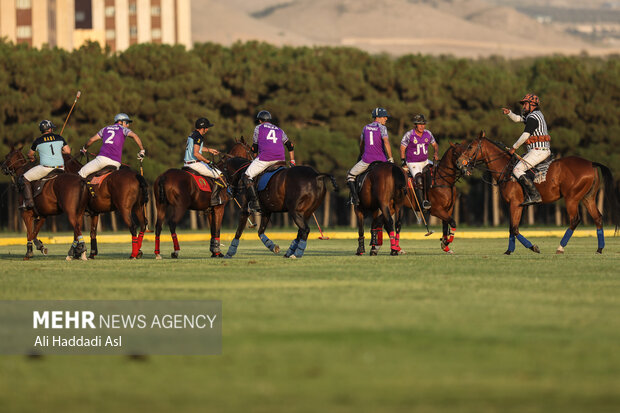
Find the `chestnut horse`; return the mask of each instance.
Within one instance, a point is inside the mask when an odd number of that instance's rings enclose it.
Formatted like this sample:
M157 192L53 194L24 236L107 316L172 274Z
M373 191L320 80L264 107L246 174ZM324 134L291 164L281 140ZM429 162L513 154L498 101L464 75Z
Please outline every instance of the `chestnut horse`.
M168 223L173 242L174 250L171 254L171 258L178 258L180 249L176 231L176 227L183 217L187 210L206 211L211 231L210 251L213 257L221 257L220 242L220 232L225 208L229 197L223 189L220 193L222 204L215 206L210 206L212 192L201 190L195 180L189 173L179 169L169 169L158 177L154 184L154 192L156 200L157 218L155 232L155 251L156 259L161 259L160 250L160 236L164 220Z
M543 203L552 203L564 196L570 223L555 253L561 254L580 221L578 206L582 202L595 223L597 230L598 248L596 253L601 253L605 245L602 216L596 205L596 197L601 181L597 168L601 170L604 180L605 198L612 221L617 227L620 221L617 195L612 175L607 166L575 156L570 156L553 161L550 165L544 182L535 184L542 197ZM498 183L502 196L510 208L510 233L508 250L504 254L509 255L515 250L515 237L527 248L539 254L540 249L519 233L519 225L523 209L521 204L524 198L521 185L512 178L512 158L504 146L487 139L482 132L479 137L472 142L457 160L458 167L467 174L479 163L484 163Z
M129 259L142 258L141 246L147 223L144 206L148 201L148 186L144 178L137 172L127 167L122 167L118 170L112 171L100 184L91 186L93 193L89 195L87 212L91 217L91 227L90 231L91 243L90 259L94 259L98 252L97 237L97 227L100 213L118 211L132 234L132 251ZM75 158L65 154L65 167L68 172L78 172L83 165ZM140 233L136 231L140 226Z
M453 242L456 230L456 223L452 215L456 199L456 192L455 183L461 175L460 171L456 166L457 159L463 149L460 145L450 144L450 147L446 150L436 166L434 167L432 184L428 191L428 196L431 203L430 214L442 220L443 226L443 235L441 239L441 247L443 251L449 254L453 253L448 244ZM416 196L411 179L408 179L407 186L407 200L404 205L411 208L415 211L420 211L419 201L415 202Z
M378 248L382 243L381 222L390 238L391 255L398 255L404 253L401 249L399 243L399 236L401 227L402 209L406 196L406 178L401 168L389 162L379 162L371 164L370 169L359 192L359 204L355 208L358 226L358 248L355 255L361 255L365 254L364 239L364 217L370 214L373 218L371 229L371 250L370 255L377 255ZM396 221L391 218L395 215Z
M326 190L324 179L330 179L336 191L338 187L332 175L319 173L314 168L307 166L296 166L277 171L271 178L265 189L258 193L258 198L261 204L262 212L258 234L260 239L267 248L276 254L280 252L280 247L267 237L264 232L270 220L271 214L275 212L288 212L298 228L297 238L293 240L284 256L286 258L302 258L306 248L309 231L308 220L324 201ZM221 163L224 172L231 187L243 190L242 177L250 163L252 154L247 145L243 141L237 143L229 153L228 159ZM242 207L237 230L226 255L228 259L236 254L240 239L250 214L247 208L247 196ZM229 158L234 153L242 156Z
M42 226L48 216L58 215L65 212L74 231L74 241L65 259L70 260L75 256L86 261L86 247L82 238L81 226L88 199L87 187L78 174L63 172L56 177L45 182L41 193L34 197L35 209L22 210L21 214L27 230L27 250L24 260L28 260L33 257L33 243L43 254L47 256L47 249L37 237ZM11 148L1 166L2 170L6 175L10 175L15 184L17 178L36 164L27 161L20 148Z

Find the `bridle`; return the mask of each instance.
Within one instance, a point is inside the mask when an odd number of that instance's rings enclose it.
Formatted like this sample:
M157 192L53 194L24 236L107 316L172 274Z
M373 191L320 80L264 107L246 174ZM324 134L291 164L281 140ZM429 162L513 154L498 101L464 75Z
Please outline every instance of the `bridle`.
M478 169L492 173L490 174L498 173L499 177L497 180L497 184L509 180L510 174L505 172L510 169L511 162L509 160L502 170L494 170L487 167L479 167L486 162L477 158L482 151L482 139L486 140L498 147L502 152L496 157L486 161L487 165L494 161L503 157L508 152L502 146L502 145L485 137L481 137L469 143L466 150L458 157L457 164L458 168L466 175L471 175L471 173L474 169ZM474 152L463 160L464 154L470 151L470 147L476 142L476 148ZM492 184L492 182L486 182Z
M12 177L16 177L16 170L28 164L28 161L23 157L12 157L12 159L7 159L2 163L1 168L3 173ZM8 154L10 155L15 152L19 152L16 150ZM21 165L17 165L20 161Z

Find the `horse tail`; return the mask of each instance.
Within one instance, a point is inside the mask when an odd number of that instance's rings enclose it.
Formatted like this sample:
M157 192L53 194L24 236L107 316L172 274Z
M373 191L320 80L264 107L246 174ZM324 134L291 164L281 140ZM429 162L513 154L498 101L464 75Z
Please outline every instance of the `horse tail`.
M322 173L316 176L317 182L318 180L323 179L323 180L329 178L333 186L335 192L338 193L339 191L339 187L334 176L330 174L326 174Z
M147 204L149 200L149 196L148 185L145 179L142 175L136 174L137 180L138 180L141 192L141 205Z
M166 204L167 200L165 190L165 181L166 177L165 175L161 175L158 179L157 183L159 188L158 195L158 200L160 204Z
M616 232L620 224L620 206L618 198L618 191L611 172L607 166L596 162L592 162L592 166L600 168L604 181L604 197L606 210L609 211L612 224L616 225Z
M405 176L401 169L395 165L394 165L392 169L392 174L394 183L394 187L395 195L398 195L397 199L402 200L406 199L407 193L407 184Z

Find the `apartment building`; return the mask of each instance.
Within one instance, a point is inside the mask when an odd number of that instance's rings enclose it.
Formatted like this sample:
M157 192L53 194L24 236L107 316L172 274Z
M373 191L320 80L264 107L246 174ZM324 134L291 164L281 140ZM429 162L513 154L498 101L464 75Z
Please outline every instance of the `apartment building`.
M0 0L0 36L18 43L26 43L34 47L40 47L45 44L70 50L79 47L86 41L95 41L101 43L102 47L109 46L112 51L121 51L134 44L147 42L171 44L181 44L191 48L191 21L190 0Z

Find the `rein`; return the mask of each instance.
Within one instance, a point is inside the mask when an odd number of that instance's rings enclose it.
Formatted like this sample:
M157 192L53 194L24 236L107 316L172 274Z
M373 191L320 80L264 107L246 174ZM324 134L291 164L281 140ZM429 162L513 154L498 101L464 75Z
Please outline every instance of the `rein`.
M488 167L489 164L497 160L504 158L504 155L508 153L502 144L491 140L485 137L476 139L477 143L476 152L467 158L467 164L466 171L470 171L472 169L477 169L486 172L490 172L492 176L495 173L500 174L496 184L486 181L483 175L482 181L491 185L498 185L509 180L510 178L510 173L507 173L510 168L512 155L502 170L493 170ZM496 146L501 152L497 157L491 158L486 161L478 159L478 154L482 149L482 141L483 139ZM473 143L473 140L468 146L465 152L467 152ZM484 163L488 166L481 167Z

